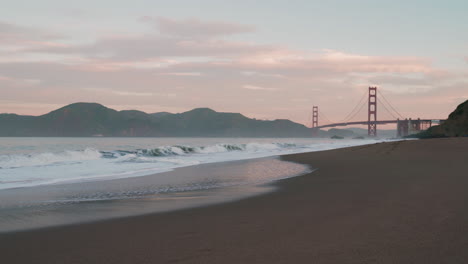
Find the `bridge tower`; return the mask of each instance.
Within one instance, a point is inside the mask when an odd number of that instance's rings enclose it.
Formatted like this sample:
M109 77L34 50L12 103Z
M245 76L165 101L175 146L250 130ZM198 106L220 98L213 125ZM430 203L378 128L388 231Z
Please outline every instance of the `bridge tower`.
M318 132L320 130L316 127L318 127L318 106L313 106L312 121L312 135L314 136L318 136Z
M313 106L312 124L312 128L314 128L318 126L318 106Z
M374 137L377 136L377 87L369 87L368 104L368 136Z

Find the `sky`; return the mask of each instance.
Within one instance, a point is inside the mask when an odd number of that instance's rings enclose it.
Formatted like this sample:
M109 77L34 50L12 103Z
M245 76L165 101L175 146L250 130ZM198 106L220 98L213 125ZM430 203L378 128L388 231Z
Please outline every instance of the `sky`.
M318 105L320 112L320 124L343 121L366 94L368 86L377 86L379 90L379 120L401 116L407 118L445 118L460 103L468 99L468 1L397 0L387 1L349 0L229 1L199 0L195 1L123 0L96 0L66 1L62 0L12 1L0 0L0 113L41 115L73 102L97 102L116 110L135 109L151 113L165 111L176 113L199 107L207 107L224 112L239 112L249 117L269 120L283 118L310 125L312 105ZM398 111L389 113L384 109L385 99ZM367 120L364 108L353 119Z

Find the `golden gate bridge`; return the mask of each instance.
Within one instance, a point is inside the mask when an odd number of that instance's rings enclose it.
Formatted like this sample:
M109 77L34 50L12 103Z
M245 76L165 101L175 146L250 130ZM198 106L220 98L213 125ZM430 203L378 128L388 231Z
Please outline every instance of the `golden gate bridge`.
M366 94L365 94L349 114L344 118L342 122L331 122L323 113L319 112L319 106L313 106L312 113L312 132L313 136L318 136L318 129L344 126L359 125L367 125L368 136L373 137L377 137L377 125L396 124L397 126L397 137L403 137L408 135L411 133L416 133L427 129L433 125L442 123L445 120L437 119L424 119L416 118L418 119L405 118L400 114L384 96L384 95L377 90L377 87L369 87L367 96L368 100L365 102ZM377 104L384 106L382 107L391 115L393 119L383 120L377 120ZM356 116L359 113L363 110L367 104L367 121L352 121ZM324 125L319 125L319 113L329 122ZM383 101L378 98L378 95L383 98Z

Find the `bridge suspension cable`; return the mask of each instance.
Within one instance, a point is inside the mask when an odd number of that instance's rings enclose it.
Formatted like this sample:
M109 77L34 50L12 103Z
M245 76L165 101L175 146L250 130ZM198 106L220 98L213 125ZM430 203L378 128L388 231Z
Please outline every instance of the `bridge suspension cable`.
M383 106L386 111L387 109L387 111L394 119L398 119L387 107L379 98L377 99L379 103Z
M323 112L319 111L320 118L321 117L325 119L325 121L326 121L330 124L335 123L329 119Z
M345 123L351 120L359 113L360 113L363 108L363 107L367 105L367 103L365 100L361 105L358 111L355 112L351 117L344 121Z
M379 94L389 106L397 115L398 116L403 119L405 118L392 106L392 105L386 98L382 92L381 93L379 89L378 92ZM382 105L384 105L383 102Z
M361 106L361 108L362 108L361 104L363 103L366 97L367 93L364 93L360 100L358 102L352 110L343 120L342 118L342 122L346 122L350 120L361 110L359 107ZM357 112L355 114L354 112L357 110ZM359 110L356 109L358 109L359 108Z

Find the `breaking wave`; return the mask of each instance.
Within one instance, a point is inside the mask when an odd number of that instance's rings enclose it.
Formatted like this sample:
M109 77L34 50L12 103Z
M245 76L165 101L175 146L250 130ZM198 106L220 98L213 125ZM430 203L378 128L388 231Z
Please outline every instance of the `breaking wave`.
M95 149L91 148L87 148L79 151L66 151L55 153L48 152L31 154L0 155L0 169L9 169L13 168L26 167L51 165L68 162L79 162L83 161L100 159L102 157L102 153Z
M121 150L117 143L112 145L109 151L90 147L81 146L82 150L70 150L54 151L30 153L0 154L0 189L23 187L52 184L102 180L136 177L170 171L176 168L209 163L249 159L296 153L323 150L374 143L374 140L327 141L326 140L298 143L274 143L266 142L260 143L256 142L246 143L221 143L209 145L190 145L186 144L152 147L154 148L139 148L135 146L122 146Z
M137 161L135 158L143 158L138 161L149 161L143 157L163 157L199 154L212 154L236 151L239 152L243 151L256 152L278 150L297 147L295 144L275 143L268 144L254 143L246 144L218 144L210 146L164 146L155 148L143 149L137 149L132 151L126 150L102 151L92 148L87 148L83 150L73 151L68 150L54 153L49 152L30 154L0 155L0 168L5 169L9 169L23 167L30 167L82 162L85 161L101 159L118 159L122 161L126 161L130 160Z
M156 157L175 156L179 155L202 154L211 154L228 152L235 151L248 151L252 152L263 151L279 150L289 148L293 148L297 146L295 144L279 143L249 143L247 144L218 144L210 146L182 146L178 145L172 146L164 146L155 148L147 149L140 149L133 151L124 151L120 150L112 152L102 152L103 156L109 158L115 158L126 155L131 154L139 156Z
M118 159L122 161L126 161L130 160L137 161L136 158L143 158L138 161L149 161L144 157L163 157L200 154L212 154L230 152L240 152L244 151L251 152L256 152L280 150L290 148L295 148L296 144L276 143L250 143L246 144L219 144L208 146L185 146L181 145L167 146L145 149L137 149L132 151L126 150L104 151L100 151L93 148L87 148L83 150L73 151L65 151L53 153L48 152L31 154L0 155L0 168L5 169L9 169L23 167L29 167L55 165L70 163L76 163L93 160L102 159Z

